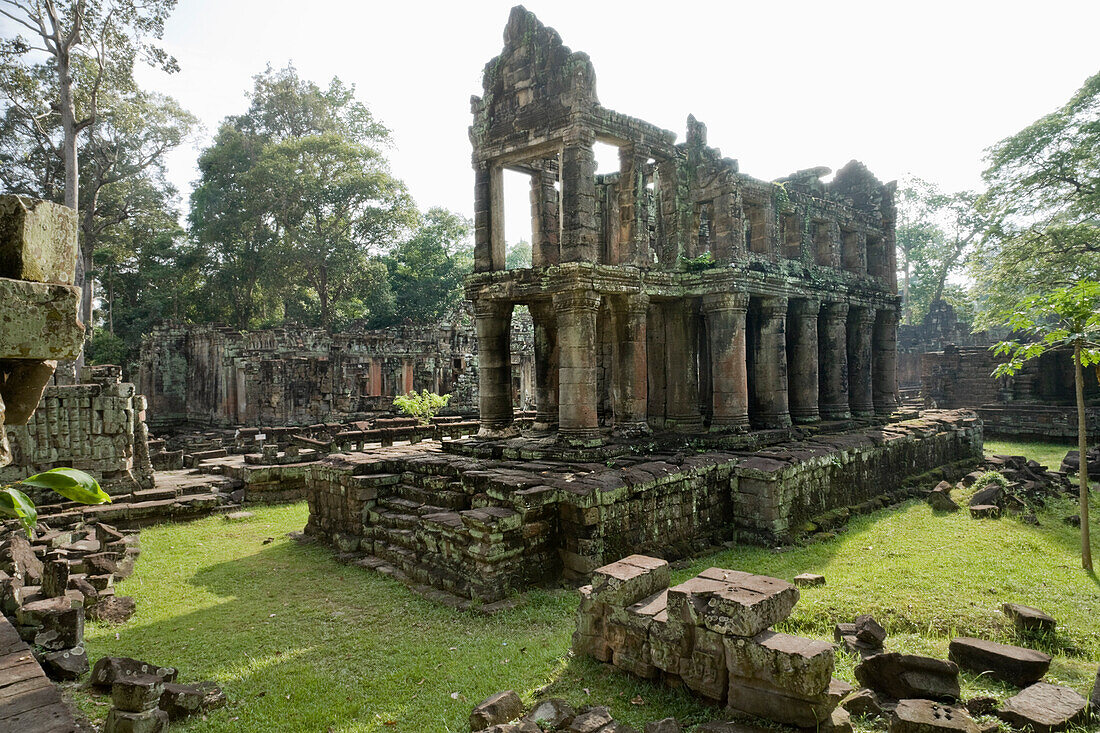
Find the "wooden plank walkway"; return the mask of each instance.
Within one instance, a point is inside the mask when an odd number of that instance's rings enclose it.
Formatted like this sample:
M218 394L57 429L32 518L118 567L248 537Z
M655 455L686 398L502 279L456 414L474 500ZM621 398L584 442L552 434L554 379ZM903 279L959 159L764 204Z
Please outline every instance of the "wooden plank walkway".
M70 711L62 699L60 691L46 676L26 643L21 640L15 628L7 618L0 614L0 731L11 731L21 733L75 733L78 729Z

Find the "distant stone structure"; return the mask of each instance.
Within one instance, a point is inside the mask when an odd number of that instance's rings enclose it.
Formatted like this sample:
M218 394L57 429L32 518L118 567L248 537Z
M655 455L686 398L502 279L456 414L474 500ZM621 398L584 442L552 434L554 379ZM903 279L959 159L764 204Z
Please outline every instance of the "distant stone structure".
M984 331L974 333L969 322L960 320L953 306L944 300L937 300L931 304L928 312L920 324L913 325L901 324L898 330L898 383L901 388L916 389L921 388L921 362L923 354L940 351L949 346L968 347L992 345L996 340L995 336Z
M673 133L600 106L589 56L566 48L557 33L519 6L508 19L502 53L485 66L483 95L472 99L475 182L475 275L467 279L466 296L473 304L478 334L481 421L484 435L508 433L512 419L509 326L514 306L527 305L535 322L536 427L556 430L565 443L599 443L602 426L627 435L658 429L692 432L785 427L791 424L889 414L896 406L895 184L881 184L860 162L850 162L825 184L826 168L811 168L770 183L740 173L736 162L707 145L705 126L689 116L686 142L676 146ZM505 271L503 170L526 172L531 178L533 268ZM597 141L619 148L620 170L610 175L596 175L594 146Z
M137 380L139 392L148 397L149 425L155 431L201 427L276 426L347 422L364 419L391 408L394 396L424 389L441 394L452 394L450 409L471 412L477 400L477 344L469 317L461 313L453 322L427 326L402 326L377 330L356 330L340 333L293 325L249 332L219 326L167 324L154 329L142 342ZM509 360L513 398L519 406L534 403L533 335L530 320L517 319L511 328Z

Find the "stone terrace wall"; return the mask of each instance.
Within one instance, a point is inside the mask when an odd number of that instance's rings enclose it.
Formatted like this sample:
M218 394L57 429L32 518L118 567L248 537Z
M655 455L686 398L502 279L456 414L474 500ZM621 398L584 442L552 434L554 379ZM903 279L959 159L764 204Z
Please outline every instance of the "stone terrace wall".
M148 449L148 433L144 420L145 398L137 394L133 384L119 382L119 367L93 367L84 371L82 384L47 387L38 407L26 425L7 427L14 462L0 470L0 481L12 481L55 467L71 467L87 471L97 478L108 493L116 494L154 487Z
M417 582L469 598L496 601L516 589L556 576L579 577L624 554L647 551L674 555L726 540L786 542L811 518L847 506L874 507L876 498L900 488L907 478L941 467L963 474L982 456L982 424L971 412L927 412L921 419L772 446L764 451L661 454L619 457L605 464L525 459L484 460L411 447L385 452L335 454L314 465L306 482L311 515L306 532L333 542L344 552L361 552Z
M320 329L294 326L250 332L221 327L167 324L157 328L143 341L138 370L138 388L148 397L151 428L158 430L188 426L221 427L276 425L307 425L322 422L344 422L363 419L376 412L390 410L393 396L423 389L453 396L449 408L461 411L477 408L477 339L467 316L459 316L454 322L422 327L409 326L331 334ZM520 405L533 401L533 328L529 319L517 317L512 326L514 389Z

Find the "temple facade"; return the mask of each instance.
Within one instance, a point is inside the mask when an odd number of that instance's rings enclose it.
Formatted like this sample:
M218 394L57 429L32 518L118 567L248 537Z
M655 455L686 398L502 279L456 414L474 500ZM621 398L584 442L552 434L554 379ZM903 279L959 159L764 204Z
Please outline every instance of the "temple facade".
M564 46L558 34L520 6L510 15L503 52L485 66L482 96L472 98L473 123L470 129L475 173L475 272L466 281L466 295L473 304L478 340L480 412L484 436L505 435L512 430L510 323L516 305L527 305L535 324L536 431L555 431L567 444L596 444L609 432L627 437L657 429L685 432L754 430L891 413L897 403L896 368L897 297L894 184L882 184L861 164L852 160L825 183L829 168L811 168L769 183L740 173L737 162L707 145L705 126L689 116L686 141L677 145L673 133L600 106L590 58ZM533 267L505 271L504 170L530 176ZM596 142L618 147L619 171L596 175Z

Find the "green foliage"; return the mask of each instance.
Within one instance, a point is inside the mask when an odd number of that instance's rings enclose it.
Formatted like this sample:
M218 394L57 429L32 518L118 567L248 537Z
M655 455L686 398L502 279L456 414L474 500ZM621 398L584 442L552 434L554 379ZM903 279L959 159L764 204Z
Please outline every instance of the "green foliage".
M50 490L69 500L90 505L108 503L112 500L101 488L95 478L80 470L69 468L57 468L33 475L16 483L18 485ZM18 519L29 537L33 535L34 528L37 523L37 510L32 500L24 493L13 485L0 488L0 515Z
M1006 490L1009 486L1008 480L1000 473L996 471L988 471L981 474L974 482L973 487L975 491L985 488L993 484L996 484Z
M119 336L102 329L96 329L94 334L86 349L86 360L89 364L98 365L106 364L123 365L127 364L131 356L125 340Z
M530 244L523 240L520 241L510 246L507 250L505 260L505 269L509 270L530 268L532 265L532 248Z
M1072 286L1058 289L1044 295L1033 295L1020 300L1005 319L1004 323L1031 340L1005 340L993 346L995 354L1009 358L997 367L993 376L1011 376L1019 371L1024 362L1038 357L1052 348L1080 346L1081 366L1085 367L1100 364L1100 289L1100 283L1086 279Z
M714 268L718 264L710 251L693 258L682 258L681 265L684 271L689 272L699 272Z
M438 395L425 389L419 394L414 391L410 392L406 395L399 395L394 398L394 406L404 414L416 418L420 424L425 425L429 424L434 416L448 404L451 395Z
M1020 299L1076 283L1079 279L1100 280L1100 73L1089 78L1066 104L990 148L988 155L989 168L982 174L990 188L977 204L990 221L971 271L981 298L978 324L984 326L1001 321Z

